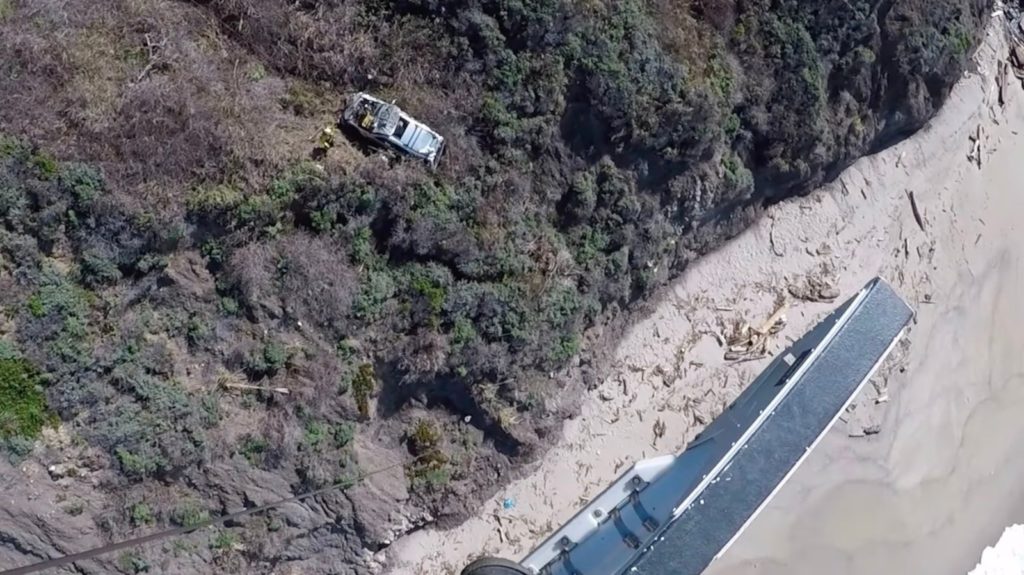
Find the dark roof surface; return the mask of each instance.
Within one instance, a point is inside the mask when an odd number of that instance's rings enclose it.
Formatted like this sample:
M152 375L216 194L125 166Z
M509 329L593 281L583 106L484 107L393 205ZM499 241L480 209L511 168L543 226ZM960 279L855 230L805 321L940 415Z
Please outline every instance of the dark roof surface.
M864 298L788 393L721 474L700 493L699 497L668 526L653 546L640 556L629 572L641 575L699 575L739 533L831 425L887 353L914 313L886 283L876 281L869 285ZM707 441L727 438L722 447L755 419L760 408L769 403L774 395L772 388L781 386L784 380L772 374L788 368L779 357L751 386L724 415L714 421L701 436ZM847 302L792 347L788 352L798 357L816 346L852 302Z

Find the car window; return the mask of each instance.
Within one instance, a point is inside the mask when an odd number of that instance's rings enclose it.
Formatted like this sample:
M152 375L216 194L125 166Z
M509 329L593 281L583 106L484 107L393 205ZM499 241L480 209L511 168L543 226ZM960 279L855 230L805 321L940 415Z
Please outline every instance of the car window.
M403 118L399 120L399 121L393 133L393 138L400 139L403 135L408 126L408 121Z

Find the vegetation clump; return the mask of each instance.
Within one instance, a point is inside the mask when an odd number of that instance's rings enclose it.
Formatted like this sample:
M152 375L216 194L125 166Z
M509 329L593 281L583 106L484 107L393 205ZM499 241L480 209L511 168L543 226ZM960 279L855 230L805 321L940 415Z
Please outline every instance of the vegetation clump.
M54 425L57 421L55 414L49 409L43 387L42 380L37 370L23 358L0 357L0 440L34 440L46 426Z

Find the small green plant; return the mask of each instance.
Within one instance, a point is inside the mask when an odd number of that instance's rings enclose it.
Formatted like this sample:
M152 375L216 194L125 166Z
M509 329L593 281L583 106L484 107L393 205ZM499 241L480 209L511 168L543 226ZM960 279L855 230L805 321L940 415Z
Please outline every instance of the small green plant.
M138 551L129 551L119 555L117 562L119 568L126 572L136 574L150 571L150 565L142 556Z
M43 302L42 297L39 293L35 293L28 298L27 307L30 313L33 317L40 318L45 316L47 312Z
M949 27L945 33L945 40L948 45L956 56L965 56L969 52L972 45L972 41L970 33L964 28L958 24Z
M155 518L149 506L144 503L140 502L132 505L129 509L129 517L133 526L138 527L149 525L155 522Z
M409 450L417 459L406 468L407 475L414 486L433 490L446 484L450 479L449 458L441 448L442 438L441 431L436 422L428 419L418 419L408 433L407 438Z
M64 512L72 516L76 516L80 515L84 512L85 508L85 503L81 500L76 500L71 502L67 504L63 507Z
M186 327L186 339L189 346L195 348L200 346L209 339L212 333L212 329L208 322L201 316L197 314L192 314L189 318Z
M356 427L352 422L345 422L335 426L333 434L334 446L337 448L344 448L350 444L355 437Z
M277 532L283 528L283 524L280 519L274 517L268 518L266 527L268 532Z
M353 306L353 310L358 318L371 321L380 318L384 311L385 303L395 295L396 289L394 280L390 271L372 269L367 271L358 294L355 299Z
M13 0L0 0L0 22L4 21L13 14L14 10Z
M183 527L194 527L209 521L209 513L197 501L191 500L186 500L172 510L169 517L170 521L174 524Z
M439 316L443 310L443 306L446 296L446 289L428 277L421 276L414 279L412 283L412 288L426 299L431 312L435 318Z
M275 373L280 370L285 368L289 360L289 354L287 349L280 342L274 341L269 341L264 345L263 352L263 358L266 363L268 369L271 373Z
M170 552L176 557L193 553L197 550L197 546L194 542L183 539L173 539L169 545Z
M282 107L301 117L311 117L317 114L323 106L322 102L323 98L310 86L300 82L294 82L289 87L285 96L282 97L279 102Z
M80 266L82 280L85 285L92 287L111 284L115 283L121 279L122 275L117 265L110 260L98 254L91 252L83 254Z
M369 417L369 401L376 388L376 378L372 364L365 363L360 365L356 374L353 380L352 387L354 396L359 414L364 419Z
M323 169L319 167L314 163L305 161L293 165L272 180L268 189L268 196L280 205L292 200L303 189L310 186L317 186L324 183Z
M245 435L242 439L237 448L237 452L241 454L251 465L258 467L263 464L266 452L269 446L266 440L252 435Z
M58 165L55 159L45 152L37 152L30 157L29 162L35 169L41 179L48 180L55 176L58 170Z
M210 549L222 551L232 550L237 545L238 540L235 534L227 530L219 530L211 539L209 545Z
M410 449L413 455L421 455L429 452L437 448L441 438L441 434L436 423L427 419L419 419L413 427L409 435Z
M342 362L350 362L357 354L359 349L356 341L348 338L345 338L340 340L336 346L338 357Z
M15 344L9 341L0 339L0 360L19 359L21 355Z
M373 243L373 238L371 230L367 227L362 227L356 231L352 239L351 248L351 257L353 262L359 265L368 266L373 265L376 253Z
M24 359L8 357L0 360L0 439L19 438L31 441L39 435L43 428L57 423L57 417L49 410L42 386L42 380L37 370Z
M445 468L428 468L420 469L413 477L413 482L415 486L421 486L430 491L436 490L448 484L451 478L451 473L449 469Z
M339 376L337 391L339 396L347 394L351 389L353 377L351 373L347 370Z
M104 186L103 178L100 172L94 167L77 163L69 163L63 165L59 175L59 179L63 187L73 194L77 206L88 206L100 195Z
M122 448L115 449L115 455L123 472L130 477L135 478L143 478L151 476L161 469L166 466L166 462L159 456L147 454L137 454Z
M236 299L226 296L220 298L219 302L219 306L222 312L226 315L233 316L238 314L240 310L240 307Z
M559 337L550 353L550 359L556 363L561 363L575 356L580 351L580 346L578 338L574 335L564 335Z
M306 423L302 442L303 448L309 451L317 452L321 451L326 441L328 433L328 429L326 425L315 420L311 420Z
M252 62L246 66L246 71L245 69L246 77L251 81L256 82L264 79L267 75L265 67L259 62Z
M452 347L456 350L473 341L478 337L476 330L471 321L466 318L460 317L454 321L451 333L451 341Z
M186 207L191 213L202 214L209 214L229 211L235 208L243 199L242 193L235 187L224 184L220 184L210 187L194 189L186 199Z
M200 250L201 254L212 262L217 263L221 263L225 254L223 244L216 239L209 239L203 243Z
M336 223L337 216L332 211L325 209L321 210L314 210L310 215L312 228L319 233L326 233L332 231Z

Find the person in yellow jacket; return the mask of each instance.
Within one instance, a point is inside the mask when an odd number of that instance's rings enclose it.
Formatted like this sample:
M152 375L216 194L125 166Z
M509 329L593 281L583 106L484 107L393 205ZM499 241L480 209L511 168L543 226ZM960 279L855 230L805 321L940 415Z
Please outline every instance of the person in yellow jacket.
M336 139L336 132L332 126L326 126L321 132L319 136L319 145L325 152L334 146Z

